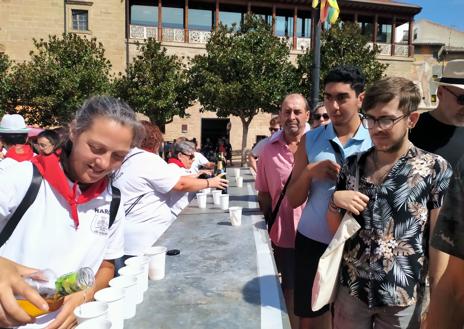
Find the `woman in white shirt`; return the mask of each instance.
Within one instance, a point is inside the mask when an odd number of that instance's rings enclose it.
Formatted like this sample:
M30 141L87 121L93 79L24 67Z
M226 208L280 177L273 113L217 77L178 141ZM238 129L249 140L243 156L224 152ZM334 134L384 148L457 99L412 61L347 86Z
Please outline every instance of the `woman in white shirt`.
M110 225L110 206L113 195L113 191L109 184L109 174L118 168L129 151L140 138L140 124L136 121L135 114L128 105L114 98L105 96L98 96L89 99L77 113L70 127L70 136L59 155L55 153L47 156L37 156L29 162L22 162L0 174L0 230L4 229L16 209L28 191L33 175L33 165L37 168L43 178L34 201L24 214L7 241L0 248L0 256L31 268L40 269L48 268L59 275L74 271L82 267L91 267L96 274L95 285L86 291L77 292L65 297L63 305L59 311L36 318L36 324L27 325L26 328L43 328L52 329L73 327L75 320L73 312L75 307L93 298L95 292L105 287L114 274L113 260L123 255L123 217L122 204L117 210L114 223ZM11 300L13 287L0 290L0 309L4 309ZM24 319L25 313L19 314Z

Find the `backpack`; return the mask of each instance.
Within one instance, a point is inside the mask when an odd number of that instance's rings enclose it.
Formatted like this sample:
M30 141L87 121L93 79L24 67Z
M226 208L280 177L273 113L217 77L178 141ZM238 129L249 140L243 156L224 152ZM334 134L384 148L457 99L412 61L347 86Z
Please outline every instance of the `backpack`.
M13 214L0 234L0 248L9 239L24 214L36 199L43 178L35 165L33 165L33 177L30 185L23 199ZM112 199L110 205L110 209L109 227L110 229L115 220L120 203L121 195L120 190L112 185L111 184L112 192Z

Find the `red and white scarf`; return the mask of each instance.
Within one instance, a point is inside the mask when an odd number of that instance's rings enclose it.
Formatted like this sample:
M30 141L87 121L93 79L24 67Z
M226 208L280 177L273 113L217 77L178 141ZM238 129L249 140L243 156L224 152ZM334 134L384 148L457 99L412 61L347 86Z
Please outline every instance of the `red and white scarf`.
M78 182L74 182L72 189L69 185L68 180L61 166L58 156L54 153L46 156L42 155L35 156L31 161L37 168L44 178L60 195L64 197L70 207L71 215L77 230L79 223L77 205L86 203L99 196L104 191L108 184L108 178L106 177L97 182L94 183L79 195L77 195Z
M177 165L182 168L185 168L185 166L179 159L175 158L169 158L168 161L169 165L171 163L173 163Z

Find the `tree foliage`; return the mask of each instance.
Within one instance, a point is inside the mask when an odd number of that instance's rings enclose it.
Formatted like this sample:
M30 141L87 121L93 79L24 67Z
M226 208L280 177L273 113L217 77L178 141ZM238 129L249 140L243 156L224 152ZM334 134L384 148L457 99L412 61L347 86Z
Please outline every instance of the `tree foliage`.
M361 69L366 79L368 85L377 80L381 79L387 66L378 61L377 56L381 50L376 46L373 47L368 45L369 39L362 35L359 26L354 23L349 22L338 25L335 25L322 32L321 39L321 62L320 79L322 82L329 71L339 65L354 65ZM310 95L311 87L311 69L313 62L313 54L310 50L304 54L297 57L299 76L301 77L300 84L301 92L306 95Z
M155 40L150 38L144 43L139 45L138 49L140 53L127 68L125 74L115 81L114 88L114 93L119 97L123 98L133 109L146 115L154 122L162 127L167 123L171 122L175 115L182 117L186 115L185 111L191 104L187 78L181 62L176 56L170 56L166 54L166 50L160 43Z
M17 110L28 118L28 122L43 125L60 125L69 122L75 112L82 104L85 99L93 95L107 93L109 89L109 74L111 67L110 62L105 58L103 45L97 42L95 38L89 39L73 34L64 34L60 37L50 35L48 41L33 39L35 50L30 52L30 61L18 64L13 67L11 75L12 89L9 94L10 100L9 104L10 110Z
M221 25L212 35L206 46L207 54L196 56L192 61L192 66L189 72L192 88L204 110L216 112L219 117L225 117L232 115L240 117L243 125L243 132L242 149L245 149L249 125L254 116L260 111L273 112L277 111L281 101L286 94L294 89L295 83L295 70L289 60L289 49L287 45L276 37L272 35L271 28L265 21L255 15L246 15L244 20L239 29L234 26L230 28Z
M6 107L7 109L8 96L11 85L8 74L9 74L9 69L11 65L11 62L6 54L0 53L0 117L2 117L5 112Z

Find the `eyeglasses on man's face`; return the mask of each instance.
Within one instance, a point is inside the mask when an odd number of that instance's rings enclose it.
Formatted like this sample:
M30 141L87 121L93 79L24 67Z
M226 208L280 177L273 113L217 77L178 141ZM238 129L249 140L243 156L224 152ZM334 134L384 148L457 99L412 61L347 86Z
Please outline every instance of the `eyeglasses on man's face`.
M386 130L390 129L397 123L401 120L409 116L409 114L406 114L395 118L387 117L385 117L375 118L368 115L364 115L362 118L362 122L363 126L367 129L373 129L377 123L380 129Z
M329 119L329 115L326 113L321 114L317 113L315 114L313 114L314 119L317 120L321 120L322 117L324 120L328 120Z
M459 105L464 105L464 93L462 94L457 94L450 89L444 86L442 86L443 88L444 89L457 98L456 99L456 100Z

